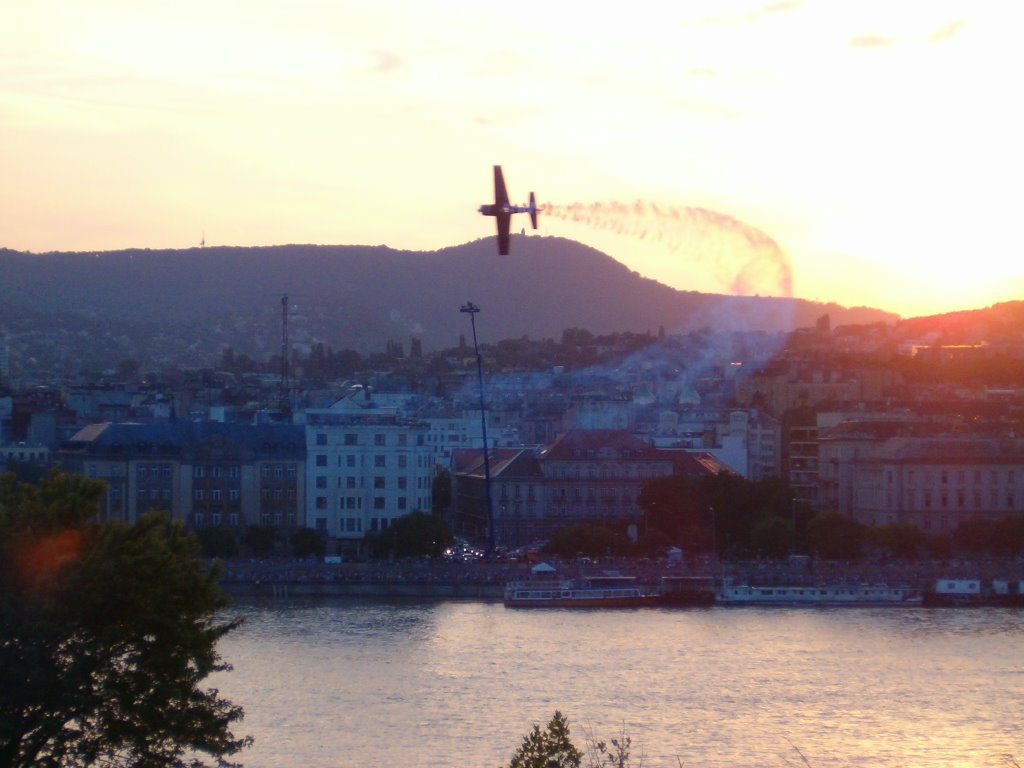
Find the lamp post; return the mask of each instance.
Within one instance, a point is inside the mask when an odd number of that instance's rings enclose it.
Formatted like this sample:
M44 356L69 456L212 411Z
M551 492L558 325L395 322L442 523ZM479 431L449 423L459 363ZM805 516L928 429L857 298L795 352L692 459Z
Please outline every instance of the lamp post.
M489 459L489 449L486 428L486 418L482 369L482 358L479 350L475 325L475 316L481 309L470 301L460 308L460 312L468 314L470 318L477 365L481 420L485 481L485 490L488 533L486 556L489 560L493 555L495 547L495 532L491 493L491 481Z

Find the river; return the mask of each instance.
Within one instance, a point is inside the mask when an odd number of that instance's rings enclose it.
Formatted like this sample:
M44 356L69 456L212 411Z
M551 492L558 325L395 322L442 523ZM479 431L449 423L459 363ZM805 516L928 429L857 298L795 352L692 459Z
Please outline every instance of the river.
M246 719L234 730L255 736L255 745L240 757L248 768L331 768L341 766L497 768L505 764L533 723L545 724L557 708L569 718L574 741L582 745L588 733L604 741L625 732L646 768L776 766L903 768L1006 766L1008 754L1024 764L1024 609L927 610L922 608L838 609L740 608L599 610L513 610L496 603L465 601L393 601L337 599L239 600L233 610L248 617L242 627L221 641L221 653L235 668L212 679L223 695L246 708Z

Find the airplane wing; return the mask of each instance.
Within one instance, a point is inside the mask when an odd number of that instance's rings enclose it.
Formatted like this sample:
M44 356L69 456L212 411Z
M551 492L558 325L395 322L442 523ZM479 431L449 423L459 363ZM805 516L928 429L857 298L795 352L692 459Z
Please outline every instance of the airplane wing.
M499 213L496 217L498 234L498 251L499 255L508 255L510 251L510 225L511 215Z
M495 203L498 207L509 204L509 199L503 177L501 166L495 164L494 169L494 181Z

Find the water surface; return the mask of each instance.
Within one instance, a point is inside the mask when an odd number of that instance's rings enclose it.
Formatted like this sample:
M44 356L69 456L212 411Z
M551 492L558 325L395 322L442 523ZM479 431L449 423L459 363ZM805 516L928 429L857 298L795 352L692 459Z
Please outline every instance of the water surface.
M252 734L257 742L242 758L249 768L361 766L504 766L532 723L546 723L556 708L568 716L575 742L582 745L588 733L606 740L625 731L647 767L796 766L896 768L1006 765L1006 754L1024 762L1024 611L1009 609L946 610L753 608L597 610L510 610L498 604L474 602L384 602L336 599L239 602L235 607L249 619L221 643L222 654L236 668L213 682L248 714L237 731Z

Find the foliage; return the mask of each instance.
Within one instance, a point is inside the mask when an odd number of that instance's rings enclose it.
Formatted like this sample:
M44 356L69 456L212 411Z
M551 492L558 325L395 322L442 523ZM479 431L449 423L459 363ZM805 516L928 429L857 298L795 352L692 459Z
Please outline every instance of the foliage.
M759 555L770 558L781 559L794 552L795 531L792 521L778 517L768 517L757 523L751 531L751 545Z
M873 546L885 552L892 557L904 560L913 560L920 556L927 547L927 537L924 531L911 523L897 523L867 529L866 540Z
M255 556L264 556L270 554L273 550L276 544L278 535L278 531L276 527L269 525L252 525L247 527L243 536L243 542L246 548Z
M808 525L808 535L812 551L819 557L826 560L852 560L861 556L866 527L849 517L835 513L824 513L813 518Z
M960 524L954 534L954 540L957 547L963 551L973 554L988 554L1000 556L1012 556L1024 554L1024 516L1009 516L997 521L983 520L969 520Z
M326 549L323 536L318 532L312 529L306 528L300 528L293 533L290 539L292 554L295 558L318 557L322 557Z
M572 742L570 738L568 720L557 710L543 731L539 725L534 725L532 731L524 737L522 743L513 756L508 768L579 768L584 755Z
M11 475L0 477L0 766L104 766L203 766L202 755L211 756L219 766L250 743L250 738L236 738L229 728L242 717L242 710L200 684L211 673L229 669L216 652L216 643L239 622L217 620L216 613L227 605L212 572L204 572L197 557L196 539L154 513L134 523L93 523L105 486L87 478L53 474L38 487L16 483Z
M558 532L543 548L544 553L566 558L571 558L582 555L591 557L618 556L629 554L633 545L624 532L615 531L603 526L583 524L571 527Z
M210 526L201 528L196 531L196 536L200 544L202 556L209 558L220 558L224 559L235 557L238 553L238 543L236 534L233 529L222 526Z
M371 556L375 558L398 557L438 557L452 541L451 533L444 521L432 515L417 511L394 520L387 529L370 534L365 538Z
M536 723L530 733L526 735L509 764L509 768L580 768L586 758L586 768L629 768L634 765L631 761L631 738L624 732L609 742L599 741L591 737L586 738L586 753L576 747L571 741L568 720L557 710L543 731ZM642 768L642 758L635 764L637 768Z
M771 543L772 552L779 556L785 555L793 548L800 550L807 546L803 538L809 512L794 500L792 491L787 484L777 479L750 481L734 473L723 472L695 479L683 476L657 478L644 485L638 502L645 510L648 531L661 531L674 544L687 551L716 552L725 557L741 557L753 555L765 549L765 541L754 542L754 533L760 524L773 519L788 521L792 532L784 549L773 539ZM776 537L781 536L781 527L775 523L759 532L764 536L773 530Z

